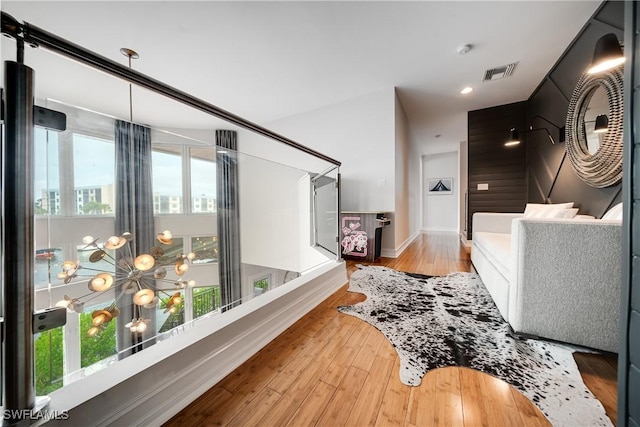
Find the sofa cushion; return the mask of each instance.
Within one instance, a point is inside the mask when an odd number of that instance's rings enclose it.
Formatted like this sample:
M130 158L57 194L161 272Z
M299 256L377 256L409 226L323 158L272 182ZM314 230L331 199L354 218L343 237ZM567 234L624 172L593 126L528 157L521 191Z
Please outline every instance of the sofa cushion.
M474 234L473 243L478 247L493 264L500 273L508 280L510 279L511 241L511 235L504 233L478 232Z

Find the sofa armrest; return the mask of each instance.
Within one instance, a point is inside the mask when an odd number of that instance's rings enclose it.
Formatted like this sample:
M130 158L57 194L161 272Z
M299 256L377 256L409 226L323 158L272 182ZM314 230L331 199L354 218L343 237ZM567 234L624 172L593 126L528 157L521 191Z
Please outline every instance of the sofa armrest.
M523 218L512 221L511 246L511 272L509 298L509 322L516 331L611 351L617 351L620 286L622 279L622 224L618 221L559 219L539 219Z
M523 217L523 213L500 213L478 212L473 214L472 221L472 234L476 232L487 232L508 234L511 233L511 221L514 219Z

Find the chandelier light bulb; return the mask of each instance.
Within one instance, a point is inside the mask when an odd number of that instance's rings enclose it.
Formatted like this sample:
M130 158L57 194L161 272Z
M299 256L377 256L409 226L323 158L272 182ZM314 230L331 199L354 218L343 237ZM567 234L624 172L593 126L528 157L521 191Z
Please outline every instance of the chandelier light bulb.
M104 246L107 249L117 249L123 247L127 242L127 241L124 237L112 236L111 235L107 241Z
M125 326L128 327L132 333L140 333L144 332L147 328L146 322L143 318L140 318L136 319L132 319L132 321Z
M104 314L99 314L93 318L92 323L95 326L99 326L104 323L106 318Z
M101 328L94 326L87 331L87 334L91 337L93 337L97 335Z
M187 255L187 259L191 261L195 259L196 258L196 254L192 252L191 252Z
M134 263L135 268L142 271L147 271L154 267L155 263L154 259L151 255L147 254L142 254L135 258Z
M58 301L55 305L56 307L60 307L68 309L71 304L71 301L63 299L63 300Z
M77 264L75 261L64 261L62 265L62 270L65 271L65 272L75 268Z
M148 304L154 300L155 294L153 290L149 289L142 289L135 294L133 298L133 302L137 305L142 306L146 304Z
M175 273L179 276L182 276L188 269L188 265L184 263L183 259L179 259L176 263L176 264L174 268Z
M144 321L140 320L137 327L137 332L141 333L145 331L146 331L147 327L146 323Z
M169 245L172 243L172 235L170 231L169 230L165 230L164 232L158 234L157 236L158 242L159 240L162 244Z
M112 276L107 273L99 273L90 280L89 285L89 289L98 292L102 292L108 290L112 286L114 281Z

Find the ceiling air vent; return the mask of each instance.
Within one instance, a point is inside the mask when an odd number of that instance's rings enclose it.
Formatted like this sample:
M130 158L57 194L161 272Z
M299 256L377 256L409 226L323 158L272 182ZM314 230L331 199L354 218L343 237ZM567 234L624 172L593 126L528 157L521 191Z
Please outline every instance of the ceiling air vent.
M518 63L518 62L513 63L497 67L485 71L484 75L483 82L496 80L499 79L511 76L513 73Z

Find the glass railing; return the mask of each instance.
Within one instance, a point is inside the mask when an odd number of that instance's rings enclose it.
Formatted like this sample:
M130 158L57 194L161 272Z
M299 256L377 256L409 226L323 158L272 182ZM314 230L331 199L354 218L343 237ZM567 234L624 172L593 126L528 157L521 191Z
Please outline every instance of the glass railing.
M133 90L143 105L162 106L163 113L156 120L152 111L144 112L145 125L130 123L111 114L98 113L95 105L73 105L65 100L64 91L50 95L46 90L38 98L38 104L67 115L67 130L60 132L37 128L35 134L35 263L34 282L37 309L61 305L67 308L67 325L35 335L36 394L47 394L145 349L191 329L195 324L232 313L234 309L287 284L293 286L319 265L338 259L338 166L233 124L210 118L211 128L184 128L190 113L198 124L206 115L152 93ZM164 108L172 108L179 119L172 125Z
M203 317L224 315L227 311L299 277L319 265L337 257L338 168L333 166L315 172L287 165L286 151L269 160L228 148L222 149L204 141L149 127L150 153L136 168L151 166L148 214L154 225L146 228L148 244L145 248L132 228L118 228L118 215L123 215L127 187L119 186L118 139L112 132L117 119L49 99L47 108L64 112L72 125L63 132L36 130L35 226L36 241L35 270L36 305L39 309L54 305L67 307L67 325L36 335L36 392L43 395L184 330ZM239 147L245 141L254 153L274 143L241 129L225 130L235 136ZM151 265L138 265L146 255ZM220 258L228 260L221 267Z

